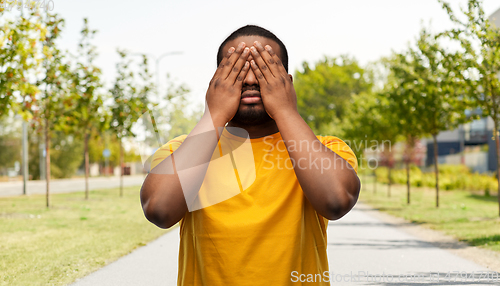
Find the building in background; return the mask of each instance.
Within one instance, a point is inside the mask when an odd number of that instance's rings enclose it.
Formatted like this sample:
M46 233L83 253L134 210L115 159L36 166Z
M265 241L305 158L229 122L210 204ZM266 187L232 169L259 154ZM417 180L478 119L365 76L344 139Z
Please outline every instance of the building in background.
M471 171L480 172L495 171L497 167L495 148L495 142L493 139L493 134L494 124L492 118L481 118L460 126L455 130L442 132L437 136L438 146L438 159L440 164L465 164L473 170ZM429 166L434 163L434 148L432 140L426 140L427 152L426 165ZM500 8L488 18L498 27L500 27ZM481 116L481 109L473 111L467 111L469 116L473 112Z
M493 119L484 117L466 124L461 125L455 130L442 132L437 136L438 146L438 159L440 164L464 164L471 168L472 171L481 173L496 170L495 149L494 141L492 140L493 134ZM428 139L426 143L427 149L426 166L434 164L434 148L432 140Z

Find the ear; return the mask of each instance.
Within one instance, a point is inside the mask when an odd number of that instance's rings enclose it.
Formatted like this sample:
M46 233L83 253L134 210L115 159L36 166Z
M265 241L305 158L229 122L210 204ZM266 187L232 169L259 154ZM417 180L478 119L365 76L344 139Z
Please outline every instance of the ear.
M287 75L289 76L292 83L293 83L293 76L290 74Z

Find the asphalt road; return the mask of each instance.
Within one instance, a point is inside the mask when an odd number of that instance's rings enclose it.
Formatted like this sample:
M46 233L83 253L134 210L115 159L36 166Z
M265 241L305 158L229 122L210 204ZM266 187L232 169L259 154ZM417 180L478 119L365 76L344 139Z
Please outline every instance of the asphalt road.
M85 182L83 178L77 178L73 179L52 179L50 182L50 193L62 193L82 191L85 189ZM89 179L89 190L112 188L119 187L120 178L116 175L111 177L97 177ZM22 181L15 181L11 182L0 182L0 197L14 196L23 195L23 185ZM45 194L46 190L46 182L44 181L28 181L27 194ZM134 176L124 176L124 186L141 186L146 175L136 175Z
M429 242L408 233L401 224L384 222L375 215L376 211L361 204L340 220L330 223L328 227L328 251L330 272L320 279L329 279L332 285L500 285L500 274L458 256ZM176 228L158 239L109 265L75 282L73 286L126 285L176 285L179 241L179 228ZM298 274L291 276L291 281L308 278Z

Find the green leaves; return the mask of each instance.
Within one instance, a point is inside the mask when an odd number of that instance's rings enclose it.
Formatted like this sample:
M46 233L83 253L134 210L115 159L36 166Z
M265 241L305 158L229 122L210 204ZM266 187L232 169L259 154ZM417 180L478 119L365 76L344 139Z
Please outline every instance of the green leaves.
M106 112L103 105L104 97L103 92L99 90L104 86L101 79L101 71L94 63L97 56L96 47L91 43L97 30L91 30L88 24L88 20L84 18L84 25L81 31L81 37L77 51L77 56L75 57L76 65L72 67L71 78L70 98L71 106L67 113L72 120L71 124L74 129L76 134L80 134L81 138L95 130L100 134L107 128L106 124L109 123L109 117Z
M296 71L294 78L294 86L297 94L298 106L299 112L309 125L315 132L320 134L331 133L335 129L339 130L336 126L343 120L350 103L353 95L370 91L372 86L370 74L360 67L355 59L344 56L337 58L331 58L325 57L325 59L316 63L312 69L304 62L304 72Z
M39 128L45 128L51 130L57 130L69 132L69 126L67 121L65 104L69 99L69 95L68 91L71 77L71 72L64 52L57 47L56 42L64 25L64 20L57 15L47 13L40 19L40 23L46 32L42 42L43 59L39 71L44 76L35 83L40 91L36 95L36 102L31 111Z
M14 21L8 20L3 23L0 30L0 72L0 117L6 115L9 110L23 115L27 119L31 117L31 108L35 99L35 95L40 91L32 78L40 67L42 55L41 50L41 42L45 37L45 30L40 23L42 19L33 13L26 18L22 16Z
M113 87L110 91L114 101L111 111L111 121L110 126L119 138L135 136L132 130L133 125L148 108L149 96L153 93L154 89L151 75L148 69L148 62L146 56L143 56L143 60L140 66L141 72L138 74L142 81L141 85L136 83L136 76L131 67L132 61L129 57L126 51L117 49L117 51L121 59L117 66L117 76Z
M499 27L495 27L485 16L481 1L477 0L469 0L467 10L462 11L467 20L463 22L458 21L453 11L446 2L439 0L439 1L457 27L442 34L461 44L461 50L455 58L460 64L454 67L453 72L464 80L467 84L466 95L472 99L476 106L480 107L482 111L482 116L489 116L493 119L494 125L494 137L496 141L496 149L498 189L500 194L500 142L500 135L498 131L500 127L500 31ZM500 196L498 196L499 204L499 216L500 214Z
M455 128L466 120L465 115L466 104L465 95L465 86L463 80L451 75L456 64L456 56L445 51L431 34L424 27L421 31L415 47L409 47L407 51L399 54L394 54L390 59L386 60L386 65L390 71L387 86L387 95L392 103L391 112L396 113L400 119L394 123L400 125L398 129L404 137L415 136L435 135L444 130L451 130Z
M498 76L500 69L500 29L491 24L489 20L485 17L481 2L476 0L469 0L467 10L463 11L466 17L466 21L462 22L458 21L454 21L457 27L442 34L457 42L461 45L461 50L455 59L460 61L460 64L454 68L454 72L465 80L468 85L467 94L481 107L484 116L491 116L496 123L500 123L500 84ZM445 1L439 1L443 6L452 20L457 18L454 12Z

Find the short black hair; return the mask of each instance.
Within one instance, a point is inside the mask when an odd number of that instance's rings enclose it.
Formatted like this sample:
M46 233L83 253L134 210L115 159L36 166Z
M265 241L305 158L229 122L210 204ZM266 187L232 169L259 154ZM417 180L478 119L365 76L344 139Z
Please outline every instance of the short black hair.
M222 50L225 45L230 41L242 36L258 36L266 38L272 40L277 43L280 49L280 58L286 71L288 72L288 55L286 47L283 43L278 37L268 30L258 26L254 25L247 25L238 29L231 34L223 41L218 50L217 57L217 66L219 65L223 58L225 54Z

